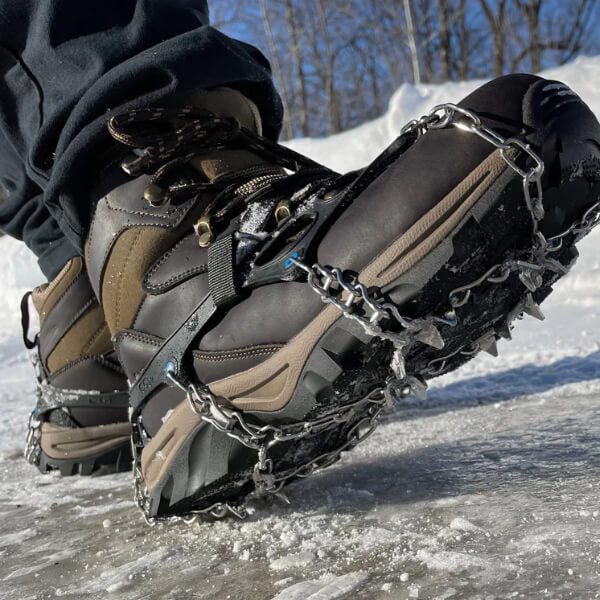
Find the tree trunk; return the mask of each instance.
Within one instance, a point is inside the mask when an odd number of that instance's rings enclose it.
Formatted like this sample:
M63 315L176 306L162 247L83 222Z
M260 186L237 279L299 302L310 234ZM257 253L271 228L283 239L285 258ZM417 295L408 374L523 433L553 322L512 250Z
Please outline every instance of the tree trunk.
M531 70L538 73L541 69L542 57L542 48L540 43L539 22L539 16L541 8L542 0L529 0L526 4L521 6L527 21L530 45L530 50Z
M298 115L302 136L307 137L310 135L308 116L308 106L305 79L302 58L298 41L296 22L294 17L292 0L285 0L286 4L286 15L288 30L290 37L290 45L296 73L296 85L298 93L299 103Z
M410 0L404 0L404 9L407 31L408 43L410 50L412 64L413 80L415 84L421 84L421 75L418 50L414 25L413 14Z
M342 130L341 116L339 104L336 95L334 77L334 56L327 21L326 15L322 0L317 0L317 6L320 23L324 39L327 55L326 88L326 93L328 98L329 114L329 133L336 133Z
M440 37L440 55L442 71L442 77L443 81L449 81L451 78L451 54L450 35L448 13L448 0L439 0L439 15Z
M281 66L278 56L277 49L274 39L266 6L265 0L259 0L262 15L263 25L269 48L273 65L274 75L277 80L284 110L283 133L285 138L290 139L294 138L292 124L290 118L289 106L285 83Z
M504 74L505 52L505 39L504 35L506 0L499 0L497 8L497 16L485 0L480 0L480 4L485 15L489 23L492 32L493 42L493 68L495 78Z
M460 0L459 6L460 16L459 26L460 28L460 63L458 72L459 78L462 82L468 78L470 63L469 38L469 34L466 22L466 0Z

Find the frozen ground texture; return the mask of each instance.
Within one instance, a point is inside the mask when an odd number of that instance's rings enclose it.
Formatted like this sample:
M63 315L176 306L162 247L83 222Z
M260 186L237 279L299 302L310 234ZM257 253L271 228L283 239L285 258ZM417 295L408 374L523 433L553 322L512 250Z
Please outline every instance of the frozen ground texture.
M149 529L134 509L128 475L67 479L41 475L21 459L26 417L33 403L33 375L20 341L17 308L21 294L41 279L34 262L19 245L7 239L0 240L0 407L0 599L12 600L51 598L177 599L330 600L339 598L444 599L572 598L582 600L600 597L600 301L600 234L598 230L580 245L581 261L544 306L548 318L543 324L529 319L517 324L513 343L500 343L501 358L479 357L460 371L436 381L425 404L408 403L388 416L370 440L334 467L289 489L290 507L278 502L255 502L251 519ZM357 167L376 155L396 134L403 123L445 100L457 101L479 82L436 86L402 86L392 100L389 112L381 119L329 140L297 140L293 146L341 170ZM583 59L545 75L567 81L600 115L600 59Z

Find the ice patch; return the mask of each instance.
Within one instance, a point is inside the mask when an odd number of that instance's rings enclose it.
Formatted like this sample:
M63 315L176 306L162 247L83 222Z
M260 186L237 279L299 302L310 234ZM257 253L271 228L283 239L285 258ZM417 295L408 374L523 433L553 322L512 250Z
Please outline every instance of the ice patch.
M486 569L490 568L491 564L488 560L480 558L480 557L462 552L418 550L417 559L424 563L430 569L454 572L458 572L475 568L480 569Z
M452 530L467 532L472 532L479 531L482 529L465 519L461 517L457 517L452 520L449 526Z
M334 600L340 598L359 587L368 577L367 573L358 571L339 576L330 575L326 575L317 580L311 580L298 583L281 591L271 600Z
M270 568L276 570L282 570L305 567L312 563L317 557L311 552L300 552L295 554L291 554L271 561Z
M37 530L30 528L21 531L0 535L0 548L22 543L31 538L37 536Z

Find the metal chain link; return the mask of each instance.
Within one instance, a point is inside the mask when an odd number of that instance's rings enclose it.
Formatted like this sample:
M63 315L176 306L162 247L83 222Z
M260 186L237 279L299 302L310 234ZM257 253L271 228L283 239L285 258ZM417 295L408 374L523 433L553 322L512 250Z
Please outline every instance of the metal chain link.
M31 464L35 466L39 466L41 455L41 428L42 422L38 412L38 406L42 392L40 382L43 376L43 372L36 346L36 349L30 351L29 355L36 375L36 405L30 414L28 419L27 430L24 454L24 458Z
M498 149L507 165L521 177L525 203L532 220L532 248L525 252L491 268L483 275L467 285L454 289L449 295L450 311L442 317L410 319L401 315L394 303L378 300L379 290L369 290L357 280L351 281L338 269L317 264L310 266L294 257L289 259L306 273L308 284L324 303L333 305L346 317L358 323L370 336L391 342L395 349L391 367L394 374L386 383L385 388L376 388L360 399L310 421L301 421L287 425L256 425L247 420L241 411L215 397L205 385L183 385L172 370L168 375L172 382L184 391L193 411L209 424L257 453L257 461L252 471L256 494L279 494L286 482L298 477L305 477L337 461L342 452L353 448L375 430L377 417L386 406L392 406L396 398L412 392L418 395L427 387L423 379L406 375L403 350L418 341L439 349L445 346L438 328L440 324L457 325L456 309L465 305L471 297L473 289L485 283L499 284L507 280L512 273L516 273L528 291L526 298L509 316L509 322L523 311L536 315L538 310L531 294L542 285L542 273L547 270L563 273L568 269L550 256L562 247L564 239L571 234L581 238L600 221L600 202L590 208L581 219L559 235L546 239L538 228L544 214L541 180L544 169L544 162L526 143L516 138L506 138L483 124L475 113L452 104L444 104L435 107L429 114L408 124L400 133L420 136L430 129L441 129L452 125L481 137ZM338 429L341 424L351 425L341 445L286 471L276 472L268 451L277 444L295 442L327 430ZM135 500L150 525L165 520L194 521L199 514L209 514L217 518L232 514L242 518L247 514L242 506L220 503L182 515L149 517L147 491L141 469L140 448L133 445ZM449 358L459 353L473 355L492 341L490 335L468 347L460 348L451 354L431 361L423 375L432 375L443 372ZM526 170L518 165L515 158L525 155L533 165ZM383 320L396 322L394 328L381 326Z

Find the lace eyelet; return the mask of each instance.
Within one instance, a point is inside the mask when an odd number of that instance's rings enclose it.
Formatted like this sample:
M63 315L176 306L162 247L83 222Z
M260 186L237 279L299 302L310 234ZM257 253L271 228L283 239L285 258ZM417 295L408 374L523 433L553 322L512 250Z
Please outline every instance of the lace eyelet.
M211 244L214 239L214 235L210 223L210 215L204 215L198 220L194 226L194 230L198 238L198 243L200 247L207 247Z
M166 191L161 187L155 183L151 183L144 191L144 197L151 207L158 208L162 206L168 202L168 195Z
M281 200L277 205L274 210L274 214L278 227L287 221L291 217L291 212L288 200Z

